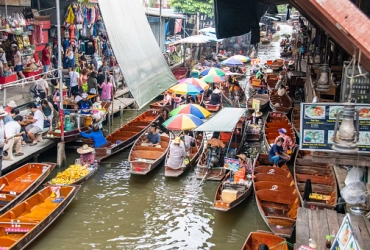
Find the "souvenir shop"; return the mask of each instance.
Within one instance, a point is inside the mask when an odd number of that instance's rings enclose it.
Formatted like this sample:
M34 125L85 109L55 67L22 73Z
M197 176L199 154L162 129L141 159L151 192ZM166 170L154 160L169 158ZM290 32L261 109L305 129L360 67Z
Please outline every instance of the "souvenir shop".
M50 27L50 23L49 16L36 16L30 8L24 8L23 11L11 13L8 13L7 18L3 13L0 17L1 21L0 34L1 43L0 50L1 70L0 71L0 84L8 83L17 80L17 77L13 69L13 60L14 48L20 51L22 56L23 74L26 77L34 76L42 73L41 57L41 53L48 41L48 34Z

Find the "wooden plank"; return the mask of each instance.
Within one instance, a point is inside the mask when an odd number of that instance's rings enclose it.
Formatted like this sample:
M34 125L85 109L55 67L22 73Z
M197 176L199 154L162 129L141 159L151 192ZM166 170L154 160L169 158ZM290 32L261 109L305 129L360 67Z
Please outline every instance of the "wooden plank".
M334 167L333 166L334 172L336 176L339 189L340 190L344 188L345 186L345 182L344 184L345 178L346 178L348 173L347 172L346 170L336 165Z
M318 238L318 241L316 241L318 248L319 249L325 249L326 241L326 235L330 235L326 211L323 209L324 210L319 209L321 210L316 210L316 211L318 215L319 223L319 227L315 230L318 231L320 238Z
M298 247L302 245L307 245L308 239L310 238L309 221L307 210L309 210L307 208L299 207L298 210L298 215L296 225L296 244Z
M340 227L342 223L345 216L346 215L342 214L339 213L337 214L339 227ZM337 230L336 234L338 232ZM339 231L339 228L338 229Z
M364 216L360 216L358 221L358 225L360 229L363 241L364 246L370 246L370 234L368 229L366 225L366 221L370 226L370 222Z
M325 239L325 235L323 236L321 236L318 229L322 226L322 222L321 224L318 211L318 209L314 210L310 209L309 211L311 211L310 226L310 238L314 240L318 245L320 241L320 238L324 237ZM325 244L322 248L319 244L317 249L325 249Z
M326 211L325 209L327 216L327 220L329 228L329 233L331 234L333 231L334 229L335 233L336 234L339 230L340 224L338 222L338 217L336 211L327 209Z
M357 242L358 242L359 246L361 249L365 249L364 246L363 240L360 228L359 227L358 220L363 218L360 216L351 215L349 212L349 215L353 230L355 234Z

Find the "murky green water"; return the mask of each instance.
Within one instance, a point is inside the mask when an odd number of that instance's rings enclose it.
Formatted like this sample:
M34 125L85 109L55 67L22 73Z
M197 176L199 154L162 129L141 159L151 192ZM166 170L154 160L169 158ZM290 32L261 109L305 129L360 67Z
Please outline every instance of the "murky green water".
M127 159L129 149L117 155L108 159L111 164L103 164L95 175L83 184L75 199L58 219L33 243L29 249L40 250L67 249L240 249L249 233L256 230L268 230L258 211L255 200L254 194L234 209L227 213L218 212L211 209L216 190L219 182L206 182L201 188L193 170L191 170L178 179L165 179L164 174L164 168L163 164L147 176L130 176L127 164L118 164ZM260 46L259 52L262 57L278 57L279 46L276 42L271 45ZM125 111L122 118L117 117L114 121L114 128L119 127L140 113L135 111ZM56 148L49 153L42 156L40 160L49 161L55 161ZM72 164L78 155L73 151L67 151L68 164ZM55 176L58 168L52 176Z

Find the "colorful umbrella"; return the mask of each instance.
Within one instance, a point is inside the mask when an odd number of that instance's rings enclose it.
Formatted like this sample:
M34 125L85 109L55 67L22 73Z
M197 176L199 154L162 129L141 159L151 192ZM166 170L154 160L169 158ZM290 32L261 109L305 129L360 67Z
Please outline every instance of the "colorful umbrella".
M231 57L234 58L242 62L247 63L245 62L250 62L250 58L242 55L235 55Z
M212 67L207 69L206 69L201 72L200 75L200 76L213 75L224 76L225 74L221 69Z
M201 119L204 119L211 115L211 113L207 110L199 105L195 104L184 104L171 111L170 114L172 116L180 114L190 114L195 116Z
M206 90L210 87L209 86L207 83L200 79L196 78L186 78L179 81L180 84L190 84L200 88L204 90Z
M221 83L227 81L224 78L217 75L208 75L204 77L201 79L205 81L203 82L210 83Z
M185 84L178 84L170 88L169 89L170 92L173 92L177 94L185 94L196 95L204 92L204 90L199 87L196 86L191 84L183 83Z
M222 63L221 61L221 64L229 66L241 66L244 64L241 61L236 59L232 57L228 58L228 59L223 61Z
M203 121L197 117L193 115L189 114L181 114L174 116L169 119L163 123L163 126L170 130L190 130L194 129L200 125L203 124Z

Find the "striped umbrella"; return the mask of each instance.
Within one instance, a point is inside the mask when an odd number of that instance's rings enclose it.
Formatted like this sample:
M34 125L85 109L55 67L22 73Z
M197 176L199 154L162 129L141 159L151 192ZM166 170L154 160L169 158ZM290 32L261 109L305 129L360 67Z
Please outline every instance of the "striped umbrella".
M204 70L200 73L200 76L212 75L225 76L225 74L221 69L213 67L209 68L208 68Z
M231 57L234 58L242 62L247 63L245 62L250 62L250 58L242 55L235 55Z
M210 87L209 86L207 83L200 79L196 78L186 78L181 80L180 79L179 84L190 84L200 88L204 90L206 90Z
M196 86L191 84L185 83L183 84L177 84L170 88L168 90L173 93L180 94L185 94L196 95L204 92L204 90L199 87Z
M204 77L201 79L205 81L203 82L210 83L221 83L227 81L224 78L217 75L208 75Z
M229 66L241 66L243 65L243 61L242 63L241 61L236 59L236 58L231 57L229 58L228 59L221 62L221 64Z
M170 130L190 130L194 129L200 125L203 124L203 121L197 117L193 115L189 114L179 114L177 115L172 117L163 123L163 126Z
M210 116L211 114L210 112L201 106L196 104L184 104L171 111L170 114L172 116L180 114L190 114L195 116L201 119L204 119Z

